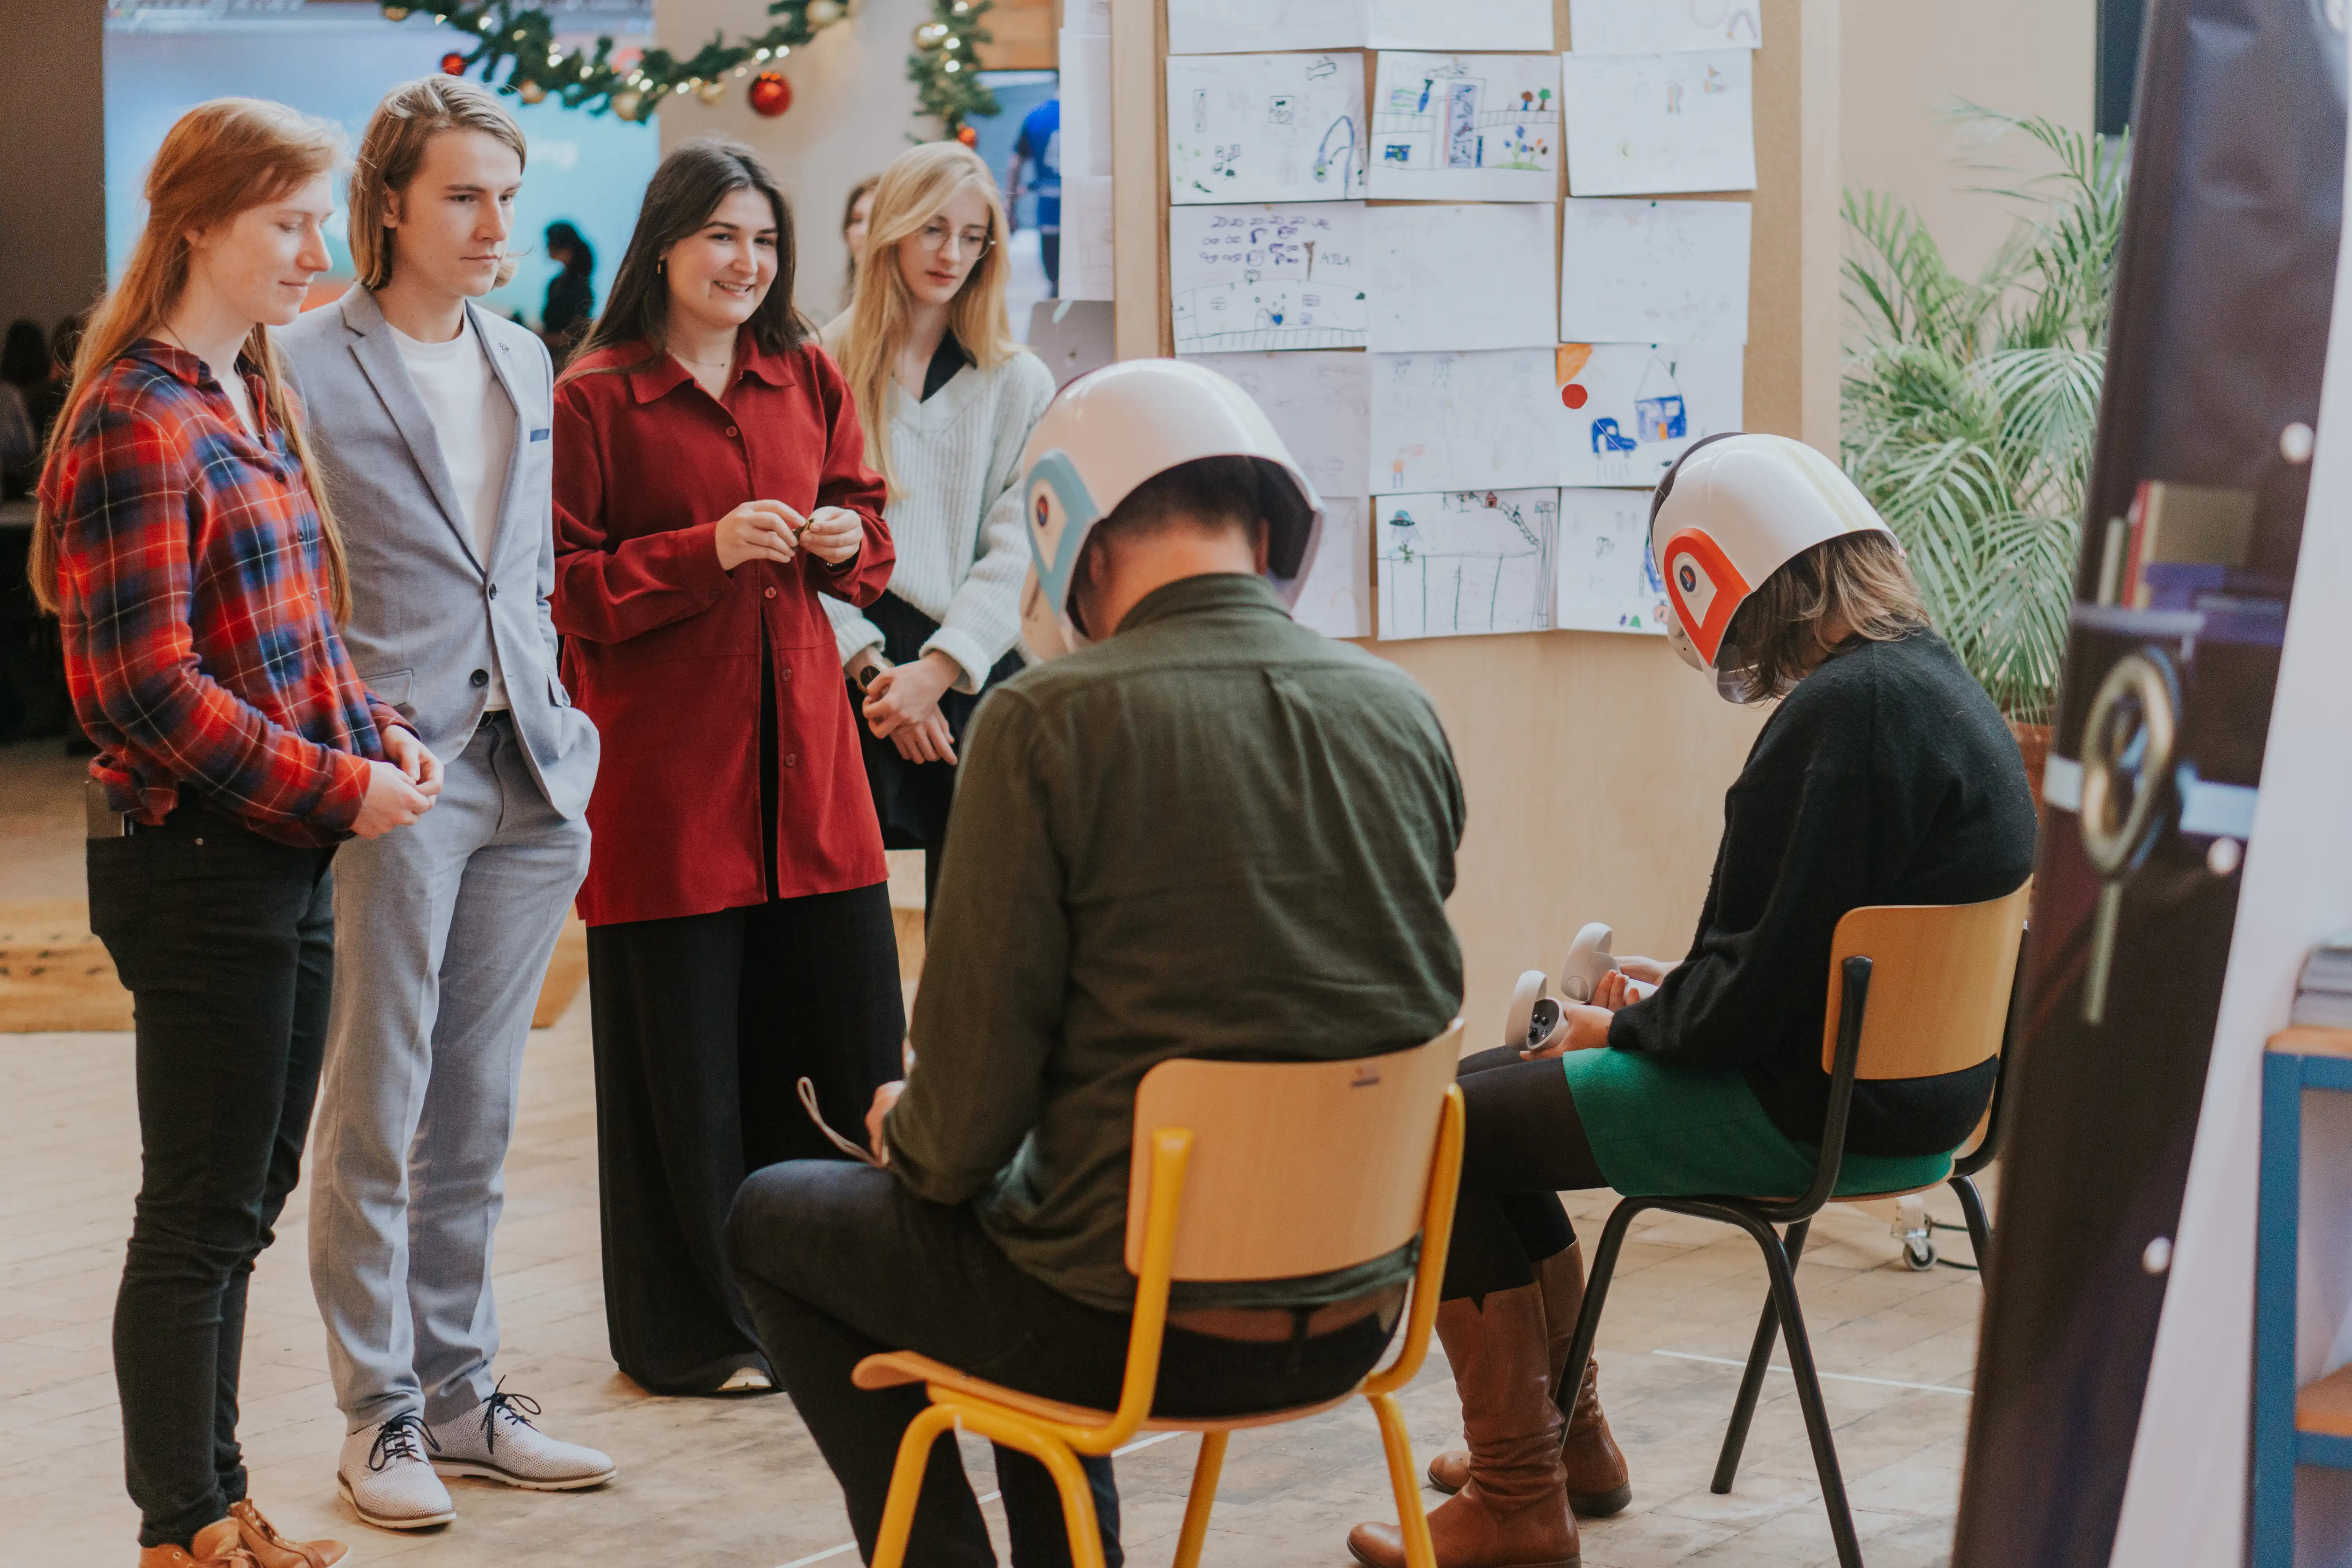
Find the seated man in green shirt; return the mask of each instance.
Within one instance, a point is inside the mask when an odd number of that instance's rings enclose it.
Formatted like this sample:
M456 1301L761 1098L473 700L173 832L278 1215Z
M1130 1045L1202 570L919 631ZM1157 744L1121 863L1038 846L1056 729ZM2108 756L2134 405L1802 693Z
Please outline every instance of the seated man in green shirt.
M792 1162L754 1173L739 1194L729 1232L735 1271L765 1349L843 1489L861 1552L870 1557L899 1439L927 1398L919 1386L858 1392L851 1370L866 1354L904 1348L1036 1394L1107 1409L1118 1400L1135 1285L1122 1260L1134 1089L1150 1067L1172 1058L1303 1061L1372 1057L1422 1045L1449 1026L1463 991L1459 951L1445 914L1465 808L1448 744L1426 694L1393 666L1295 624L1284 604L1310 561L1318 503L1262 414L1233 384L1195 364L1144 360L1094 372L1062 393L1028 443L1024 496L1036 561L1024 610L1032 653L1087 643L995 689L969 730L912 1027L913 1073L877 1093L867 1130L882 1166ZM1410 1249L1343 1274L1243 1286L1177 1286L1161 1361L1161 1411L1231 1415L1329 1398L1353 1385L1383 1352L1413 1264ZM953 1444L932 1452L908 1560L936 1568L995 1561ZM1069 1562L1055 1489L1034 1459L999 1449L998 1479L1020 1568ZM1089 1460L1109 1563L1120 1563L1110 1463Z

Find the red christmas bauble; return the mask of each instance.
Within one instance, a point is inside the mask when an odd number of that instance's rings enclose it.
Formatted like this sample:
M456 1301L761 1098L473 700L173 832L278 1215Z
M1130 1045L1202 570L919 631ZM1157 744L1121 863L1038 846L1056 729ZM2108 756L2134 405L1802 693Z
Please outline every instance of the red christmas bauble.
M443 73L454 76L461 76L464 72L466 61L464 56L457 52L453 51L443 56L440 61L440 68Z
M958 128L955 133L955 140L967 148L974 148L978 138L976 129L968 124Z
M772 118L782 115L791 106L793 95L790 82L780 72L764 72L754 79L747 93L747 100L754 111L763 116Z

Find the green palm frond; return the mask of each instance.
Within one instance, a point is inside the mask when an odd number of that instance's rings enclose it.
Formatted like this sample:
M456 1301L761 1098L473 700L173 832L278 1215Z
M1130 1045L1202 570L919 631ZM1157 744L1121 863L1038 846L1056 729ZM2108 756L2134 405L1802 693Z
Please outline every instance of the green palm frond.
M2128 149L2051 122L1962 106L1960 118L2026 136L2053 165L2010 185L1984 188L2021 206L2016 227L1973 279L1957 274L1913 209L1886 194L1845 192L1843 211L1851 243L1843 268L1853 326L1842 384L1842 439L1845 467L1902 540L1936 625L2006 713L2023 722L2044 719L2054 693L2066 633L2084 482L2095 436Z

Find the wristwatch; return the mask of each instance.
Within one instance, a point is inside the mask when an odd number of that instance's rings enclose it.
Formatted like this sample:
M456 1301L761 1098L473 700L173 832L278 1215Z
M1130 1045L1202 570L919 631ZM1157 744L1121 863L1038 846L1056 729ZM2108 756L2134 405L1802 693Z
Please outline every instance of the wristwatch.
M851 673L851 680L862 694L870 693L873 685L882 673L893 668L879 653L869 649L866 653L865 663Z

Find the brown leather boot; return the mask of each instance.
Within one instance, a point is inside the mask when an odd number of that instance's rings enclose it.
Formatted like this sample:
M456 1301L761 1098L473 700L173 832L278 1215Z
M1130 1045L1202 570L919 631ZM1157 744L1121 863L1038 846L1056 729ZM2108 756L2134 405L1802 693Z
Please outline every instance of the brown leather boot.
M1610 1432L1597 1396L1597 1358L1588 1360L1583 1384L1564 1434L1563 1459L1571 1510L1585 1517L1609 1517L1623 1510L1633 1498L1627 1466ZM1585 1278L1580 1243L1572 1242L1568 1248L1537 1266L1538 1284L1543 1296L1553 1387L1563 1373L1583 1301ZM1450 1494L1458 1490L1469 1473L1469 1453L1465 1449L1438 1454L1428 1466L1428 1479L1434 1488Z
M262 1568L332 1568L349 1552L345 1542L331 1539L298 1542L281 1535L248 1499L231 1505L231 1515L240 1527L244 1547Z
M234 1517L218 1521L197 1532L187 1550L170 1544L142 1548L138 1568L258 1568L256 1558L243 1547L239 1524Z
M1560 1458L1561 1415L1552 1397L1540 1287L1529 1286L1487 1295L1482 1307L1466 1298L1440 1303L1435 1321L1462 1400L1471 1456L1468 1477L1457 1493L1427 1518L1438 1568L1581 1568L1577 1526L1568 1506ZM1361 1524L1349 1533L1349 1550L1367 1568L1404 1568L1402 1531L1392 1524Z

